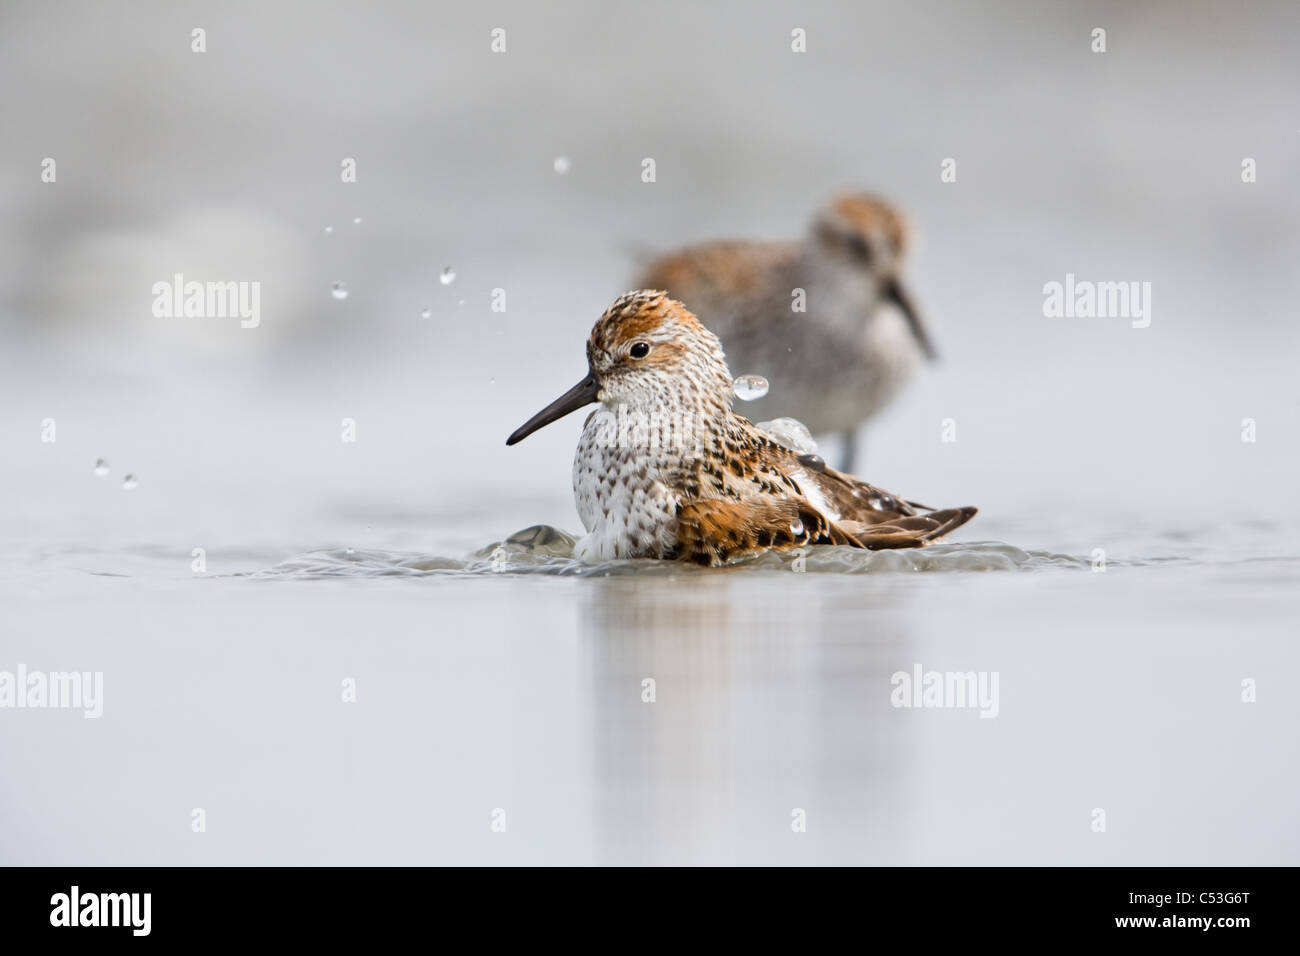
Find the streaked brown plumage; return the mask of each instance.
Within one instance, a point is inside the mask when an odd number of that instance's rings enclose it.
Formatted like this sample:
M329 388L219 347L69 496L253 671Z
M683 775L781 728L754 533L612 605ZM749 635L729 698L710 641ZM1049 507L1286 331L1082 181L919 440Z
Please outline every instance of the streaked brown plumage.
M778 443L732 410L732 379L717 340L684 306L661 292L643 290L621 296L596 323L588 343L588 374L580 384L513 433L508 445L585 404L600 403L586 421L574 464L575 500L588 535L579 542L578 554L589 561L636 557L680 558L711 565L766 550L825 544L874 549L916 547L929 544L968 521L977 511L972 507L928 511Z

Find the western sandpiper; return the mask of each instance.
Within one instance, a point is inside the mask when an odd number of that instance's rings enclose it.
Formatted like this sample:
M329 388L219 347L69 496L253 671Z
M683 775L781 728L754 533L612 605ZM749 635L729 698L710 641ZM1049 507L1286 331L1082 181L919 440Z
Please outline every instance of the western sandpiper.
M772 385L768 397L747 408L755 419L770 418L776 406L806 423L813 432L842 434L841 468L853 468L858 426L883 407L901 390L923 360L936 355L930 337L899 276L908 246L906 222L895 209L875 196L841 195L816 216L809 235L801 242L717 242L688 248L655 261L636 282L641 287L662 289L691 305L721 340L734 370L764 376Z
M929 544L971 519L976 508L927 509L828 467L819 457L787 448L732 411L733 381L718 340L684 305L660 291L641 290L622 295L596 322L587 345L588 372L579 383L516 430L506 441L509 446L586 404L599 403L585 423L574 461L573 482L577 509L587 532L574 551L585 562L634 557L681 558L709 565L770 549L786 549L818 543L873 549L915 547Z

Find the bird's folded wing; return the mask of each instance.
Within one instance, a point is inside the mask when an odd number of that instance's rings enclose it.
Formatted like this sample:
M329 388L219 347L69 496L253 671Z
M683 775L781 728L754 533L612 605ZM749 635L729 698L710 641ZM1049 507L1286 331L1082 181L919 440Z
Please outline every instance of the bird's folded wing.
M701 564L719 564L733 556L772 548L786 549L808 544L835 544L856 547L865 546L810 505L806 499L796 496L780 497L761 495L738 499L703 499L684 504L678 512L678 555Z
M919 547L929 544L970 520L978 510L973 507L949 508L922 515L900 515L889 521L874 523L850 521L831 522L802 497L755 496L743 499L703 499L683 505L678 513L677 556L706 565L717 565L737 556L769 549L786 549L813 544L830 544L873 550Z
M969 507L942 509L921 515L901 516L884 522L870 523L841 520L838 525L842 532L853 537L861 546L872 550L919 547L933 542L969 521L977 511L976 507Z

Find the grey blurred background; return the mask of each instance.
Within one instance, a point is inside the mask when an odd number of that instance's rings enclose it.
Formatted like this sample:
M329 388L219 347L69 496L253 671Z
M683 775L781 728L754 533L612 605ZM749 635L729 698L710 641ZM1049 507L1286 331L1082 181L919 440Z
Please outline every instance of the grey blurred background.
M519 468L565 493L576 420L507 451L503 436L579 373L589 324L634 275L640 255L707 238L799 236L825 197L844 186L879 191L906 209L920 237L909 275L944 355L867 435L871 479L1010 512L1027 501L1118 510L1286 499L1295 471L1297 327L1300 115L1295 6L1284 3L946 4L373 4L7 4L3 4L0 277L8 417L21 432L62 408L208 432L208 450L245 461L261 489L298 485L309 498L337 476L343 494L364 476L380 497L421 510L457 488L506 488ZM150 285L174 274L262 282L262 325L152 317ZM1082 278L1151 281L1154 321L1142 331L1121 320L1044 319L1041 287L1070 271ZM293 447L304 430L336 433L343 416L357 419L361 438L346 461L315 440ZM264 447L242 405L297 407ZM1241 418L1258 419L1259 443L1239 442ZM58 184L39 181L44 156L57 158ZM1092 27L1108 30L1108 53L1090 52ZM939 421L955 418L959 441L940 444ZM358 182L340 183L342 158L357 158ZM939 182L944 157L958 160L958 183ZM133 447L137 471L169 467ZM793 27L807 30L808 53L789 51ZM657 160L657 183L640 182L641 158ZM1240 161L1255 158L1259 182L1241 183ZM208 52L190 52L190 30L206 29ZM492 28L507 30L507 53L489 51ZM507 312L490 311L491 289L507 289ZM534 515L572 528L571 510ZM347 283L347 301L331 299L332 282ZM217 439L225 418L240 435Z
M19 785L1 793L0 862L494 861L1296 862L1296 706L1274 687L1253 711L1235 701L1239 678L1293 671L1300 273L1300 10L1292 3L79 3L1 1L0 15L0 432L4 440L4 666L104 669L109 697L103 720L27 712L1 750ZM881 192L906 210L920 238L908 275L943 355L866 434L865 473L874 483L941 505L979 504L969 536L1085 556L1102 546L1116 564L1109 575L709 578L686 586L528 578L276 584L193 576L190 549L205 547L211 574L256 571L315 548L389 549L462 556L536 522L578 531L568 480L581 415L506 449L505 435L581 375L589 326L650 254L696 240L800 236L815 208L842 187ZM884 706L890 670L925 666L1001 669L1008 698L997 722L900 713ZM154 318L152 284L174 275L262 283L262 322ZM1152 322L1044 318L1042 287L1065 277L1152 283ZM788 840L789 806L814 807L809 845L755 843L746 827L774 826ZM519 811L519 842L487 844L487 810L504 802ZM339 713L337 682L357 674L370 707ZM638 701L640 678L653 671L666 681L653 716ZM1117 822L1103 843L1087 834L1087 812L1102 804ZM190 838L190 806L215 808L210 839ZM344 157L357 159L358 182L339 181ZM40 181L43 158L57 159L57 184ZM341 419L357 421L357 443L340 442ZM1107 53L1090 51L1092 28L1107 30ZM807 53L790 52L793 28L807 30ZM1258 182L1241 182L1242 158L1257 161ZM657 182L640 181L642 158L656 159ZM946 157L957 159L958 182L939 181ZM191 53L193 28L206 29L207 53ZM1245 417L1257 420L1258 442L1239 440ZM44 419L57 421L58 442L39 442ZM491 311L492 289L507 290L507 312ZM943 419L956 420L958 441L940 442Z

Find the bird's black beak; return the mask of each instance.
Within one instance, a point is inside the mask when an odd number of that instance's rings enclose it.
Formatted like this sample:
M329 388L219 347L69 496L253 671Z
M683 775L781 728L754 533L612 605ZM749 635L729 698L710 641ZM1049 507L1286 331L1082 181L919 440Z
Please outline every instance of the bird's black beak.
M584 379L530 419L509 436L506 443L508 446L517 443L535 431L586 405L596 402L601 385L594 372L590 371Z
M883 290L886 299L896 304L902 312L914 337L921 348L926 358L933 361L937 358L937 353L919 313L911 299L897 279L891 279Z

